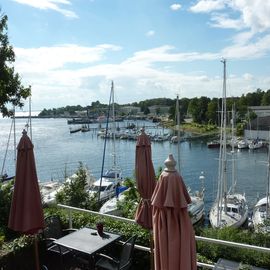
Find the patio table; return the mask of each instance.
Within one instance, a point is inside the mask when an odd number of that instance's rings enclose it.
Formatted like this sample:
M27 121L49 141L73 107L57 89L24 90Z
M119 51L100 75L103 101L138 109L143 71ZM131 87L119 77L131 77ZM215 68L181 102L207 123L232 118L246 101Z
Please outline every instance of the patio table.
M99 251L107 246L120 239L122 236L118 234L106 232L104 232L102 236L99 235L95 229L89 228L83 228L76 231L65 236L54 241L55 244L63 246L76 251L84 253L88 255L90 259L93 259L94 255Z

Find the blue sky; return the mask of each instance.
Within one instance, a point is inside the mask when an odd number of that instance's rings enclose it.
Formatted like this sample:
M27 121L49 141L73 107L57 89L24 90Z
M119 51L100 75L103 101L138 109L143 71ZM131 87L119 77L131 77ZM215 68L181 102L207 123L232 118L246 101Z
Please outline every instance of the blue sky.
M222 69L221 58L227 58L228 96L239 96L260 88L264 90L270 89L270 1L260 0L186 0L178 1L156 0L3 0L0 8L8 17L8 33L10 42L13 46L16 54L15 70L20 74L25 85L32 85L32 109L38 110L79 104L85 106L97 100L107 104L109 99L110 81L114 79L115 89L115 101L121 104L161 97L175 98L177 94L190 98L198 96L220 97L222 92Z

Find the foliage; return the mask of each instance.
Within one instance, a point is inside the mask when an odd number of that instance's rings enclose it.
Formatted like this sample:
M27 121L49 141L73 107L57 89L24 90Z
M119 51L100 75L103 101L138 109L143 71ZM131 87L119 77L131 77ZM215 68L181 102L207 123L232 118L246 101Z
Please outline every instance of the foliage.
M214 98L208 103L207 108L206 116L209 124L212 124L219 125L218 117L219 99L215 98Z
M189 132L200 134L204 133L214 134L218 132L218 129L216 125L209 124L201 125L203 124L193 123L185 123L182 125L182 129L184 130L191 131Z
M198 124L207 124L219 126L219 113L221 109L221 98L217 98L215 97L211 99L204 96L188 99L190 98L182 98L179 100L180 110L180 121L183 122L186 117L192 117L194 122ZM230 112L233 105L235 105L236 116L235 123L244 123L243 121L249 117L249 119L256 117L257 116L249 112L248 114L248 107L251 106L270 105L270 89L265 92L258 88L255 92L244 94L240 97L227 98L227 112ZM83 107L79 105L75 106L68 106L56 109L44 109L39 116L44 116L59 117L64 116L67 114L76 116L75 115L77 111L87 111L87 116L97 116L107 112L108 104L101 104L99 101L91 102L91 106ZM162 98L155 98L129 104L122 104L124 105L115 104L115 108L120 108L123 106L133 106L140 107L140 110L146 115L150 113L149 107L154 105L159 106L169 106L169 119L176 121L175 120L176 99ZM155 110L158 114L160 111L160 107ZM240 129L238 133L242 133Z
M31 236L25 235L23 235L19 237L14 239L13 241L6 243L5 248L14 252L18 251L24 248L33 244L34 238Z
M269 268L270 266L270 259L269 254L246 249L242 249L234 247L227 248L227 246L204 242L198 241L197 245L197 249L200 254L205 257L212 261L216 261L220 258L224 258L235 261L240 261L245 264L252 265ZM235 242L242 243L259 246L270 247L270 235L259 233L254 234L253 232L248 231L235 228L228 227L228 228L217 229L205 228L200 230L200 235L205 237Z
M64 188L56 194L56 199L57 203L59 203L67 205L86 209L97 210L99 206L98 206L96 197L90 197L88 193L85 189L87 185L87 172L85 168L83 167L82 163L79 163L79 166L76 172L76 176L70 178L70 181L66 181L64 184Z
M129 178L126 178L124 182L124 185L128 187L128 190L125 191L125 197L123 201L119 201L117 204L117 208L120 210L123 217L134 219L134 217L137 207L139 200L139 194L135 186L135 181Z
M13 115L13 108L10 109L9 106L10 104L14 106L23 107L24 103L23 102L31 93L31 87L23 87L19 74L15 72L13 65L15 61L15 54L12 47L9 43L7 32L8 26L7 27L8 18L6 15L0 14L0 56L1 54L0 63L0 110L3 116L9 116Z
M180 119L180 123L184 121L185 115L186 117L189 101L190 100L186 98L182 98L184 99L179 100L179 109ZM176 98L175 100L175 104L172 105L169 110L169 119L173 120L175 125L177 124L176 107Z
M160 165L157 169L156 180L158 180L163 170L161 166Z
M255 265L259 267L263 267L269 269L270 263L270 258L268 253L257 252L252 250L230 247L201 241L197 241L197 248L198 258L200 262L209 263L211 264L220 258L224 258L235 261L242 262L242 264ZM133 235L137 235L138 239L137 244L149 247L149 231L134 223L119 221L114 219L86 213L79 213L74 211L72 214L73 223L73 227L78 228L86 226L95 228L97 222L101 221L104 225L104 231L116 232L122 234L127 238ZM260 246L270 247L270 235L260 234L255 234L251 232L234 228L213 229L211 228L200 228L200 231L195 232L201 236L218 239ZM45 211L46 215L59 214L66 228L68 227L69 214L66 210L55 208L47 208Z
M8 235L9 233L9 231L7 227L12 198L13 185L14 183L15 182L11 181L8 183L4 184L0 184L0 228L0 236L1 234L1 230L4 235Z

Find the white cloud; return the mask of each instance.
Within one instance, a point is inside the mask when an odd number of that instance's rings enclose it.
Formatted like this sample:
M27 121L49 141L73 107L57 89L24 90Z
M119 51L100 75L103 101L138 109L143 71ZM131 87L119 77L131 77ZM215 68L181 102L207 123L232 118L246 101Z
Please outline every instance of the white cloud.
M265 55L269 52L270 52L270 34L266 35L261 38L258 38L256 41L247 43L237 43L231 46L229 46L223 49L221 53L225 58L238 59L253 59L261 57Z
M219 28L224 28L229 29L227 28L235 29L239 30L245 27L245 26L241 19L233 19L229 18L227 14L216 14L211 17L211 26Z
M260 0L199 0L196 4L190 7L190 11L197 13L211 13L211 19L214 23L213 22L213 26L217 27L226 28L233 28L237 29L244 28L249 28L253 32L261 32L268 31L270 27L270 1ZM229 16L229 14L233 14L234 18ZM235 17L238 13L238 18Z
M260 32L269 30L270 24L270 3L269 1L259 0L231 0L230 6L233 10L238 11L241 15L241 16L243 23L253 31Z
M150 37L155 35L155 31L153 30L149 30L146 34L146 36Z
M170 6L171 10L176 11L180 9L181 9L181 5L177 3L176 3L174 4L173 4Z
M126 60L125 62L130 63L138 63L142 64L143 63L147 66L153 64L151 63L160 62L182 62L198 60L212 60L217 59L221 56L220 55L215 53L201 53L197 52L185 53L171 53L171 51L175 49L173 46L165 45L160 47L148 50L141 51L134 53L134 56Z
M64 9L59 6L64 5L71 5L71 4L70 0L14 0L12 1L16 2L20 4L23 4L36 8L43 10L52 10L56 11L69 18L78 18L78 17L75 12L65 9Z
M224 0L199 0L196 5L191 6L190 11L194 12L195 13L208 13L210 12L219 10L224 9L225 5Z
M252 74L248 73L244 73L246 74L243 74L243 78L246 80L252 80L254 78Z
M52 70L64 67L67 63L87 64L96 62L104 59L105 55L108 51L116 51L122 49L119 47L114 45L106 44L102 44L95 47L84 47L72 44L68 44L64 45L51 47L44 47L28 49L19 48L15 48L15 52L17 57L16 64L17 68L25 72L30 71L45 71Z
M177 52L175 48L169 45L142 51L138 51L122 62L112 64L106 59L107 65L103 63L104 58L108 56L107 52L113 55L115 51L120 50L118 46L104 44L93 47L83 47L73 44L57 46L27 49L15 48L17 58L15 64L16 71L22 76L23 83L32 85L33 93L32 97L33 105L33 110L47 108L60 107L68 105L86 105L94 101L108 102L110 87L110 80L115 80L116 97L122 97L117 102L121 104L156 97L175 97L175 93L181 92L181 97L195 97L202 93L206 96L213 97L221 96L222 84L222 76L210 76L202 72L193 72L187 75L172 69L160 68L173 63L206 60L204 61L220 60L221 56L230 56L229 59L242 57L243 58L254 56L255 51L238 46L230 47L221 53ZM249 73L241 75L228 76L230 88L234 91L233 96L241 95L244 90L268 87L266 78L256 79ZM259 46L258 53L266 48L267 40L262 40L253 47Z

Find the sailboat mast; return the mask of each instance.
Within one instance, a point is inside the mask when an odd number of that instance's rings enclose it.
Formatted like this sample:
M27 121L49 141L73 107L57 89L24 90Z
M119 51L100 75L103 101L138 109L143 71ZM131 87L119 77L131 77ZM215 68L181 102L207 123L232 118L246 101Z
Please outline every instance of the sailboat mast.
M224 66L223 85L223 127L224 135L222 148L223 150L223 193L225 213L227 213L227 156L226 158L227 154L226 148L227 142L226 129L227 123L226 119L227 119L226 100L226 60L224 59L220 62L222 62Z
M13 126L14 130L13 128L14 143L14 155L15 169L16 167L17 152L16 149L17 145L16 144L16 132L15 117L15 105L13 108L14 115L13 113Z
M178 161L177 159L178 163L178 169L179 173L181 172L180 159L180 118L179 101L179 97L177 94L176 104L176 108L177 124L177 153Z
M116 167L116 163L115 146L115 138L116 128L115 115L115 111L114 94L114 84L112 80L111 90L112 100L112 116L113 126L112 124L113 132L113 154L112 152L113 158L113 166L114 168Z
M109 119L111 107L112 99L112 92L111 90L110 94L108 110L107 115L106 126L105 137L103 151L102 166L101 171L100 184L98 194L98 201L100 201L100 195L103 177L104 167L105 160L105 156L107 141L108 131ZM112 83L112 87L113 89L113 85Z
M235 138L234 124L235 118L235 104L233 104L232 109L232 138L231 142L232 146L232 152L231 150L232 156L232 193L235 193L236 182L235 167L236 167L235 160L235 146L234 148Z
M219 163L218 181L217 202L217 207L218 211L217 218L217 225L220 226L222 211L222 205L224 201L225 214L226 213L227 199L227 193L226 172L227 168L226 162L227 164L226 155L226 139L227 141L226 134L226 88L226 60L224 59L220 61L223 63L223 87L222 98L221 119L220 141Z
M270 205L269 206L270 202L270 173L270 132L269 130L269 135L268 152L268 162L267 166L268 166L267 178L267 182L266 199L266 215L268 219L270 215L270 209L269 211Z
M31 114L31 94L30 92L29 101L29 118L30 132L30 136L32 142L32 129Z

